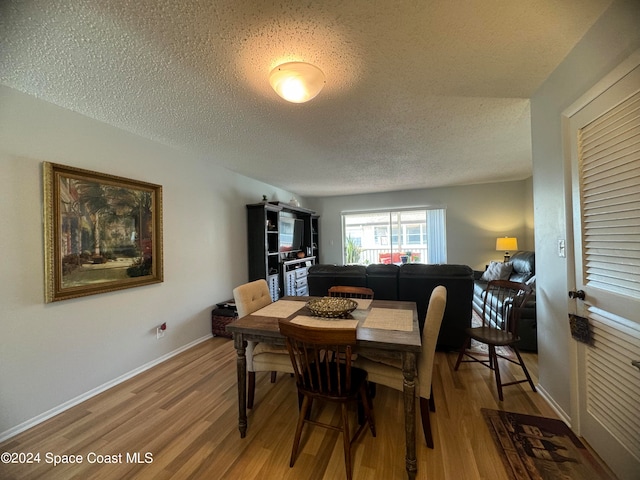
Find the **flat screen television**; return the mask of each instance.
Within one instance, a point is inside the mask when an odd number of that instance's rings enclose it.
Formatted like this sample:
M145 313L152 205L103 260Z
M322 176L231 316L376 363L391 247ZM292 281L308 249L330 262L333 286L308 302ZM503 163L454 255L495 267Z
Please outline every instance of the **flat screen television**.
M279 221L279 252L297 251L301 250L304 225L303 220L290 217L281 217Z

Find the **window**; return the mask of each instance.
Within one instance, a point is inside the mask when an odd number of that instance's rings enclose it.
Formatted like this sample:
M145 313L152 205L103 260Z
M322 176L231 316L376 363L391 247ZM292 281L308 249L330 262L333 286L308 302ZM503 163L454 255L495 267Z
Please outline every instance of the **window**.
M405 241L407 245L419 245L426 244L426 224L418 224L416 225L405 225Z
M376 245L381 245L385 246L389 245L388 229L385 225L385 227L374 227L374 241Z
M446 263L445 209L409 209L405 210L342 213L343 233L343 260L344 264L407 263Z

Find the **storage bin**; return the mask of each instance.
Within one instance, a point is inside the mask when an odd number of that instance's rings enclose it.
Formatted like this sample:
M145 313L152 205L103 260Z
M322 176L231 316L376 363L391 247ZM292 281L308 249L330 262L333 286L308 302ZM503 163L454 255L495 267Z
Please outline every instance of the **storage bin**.
M212 310L211 322L212 324L212 334L215 336L219 336L228 338L232 338L232 334L226 331L226 325L227 325L237 318L237 311L232 308L216 308Z

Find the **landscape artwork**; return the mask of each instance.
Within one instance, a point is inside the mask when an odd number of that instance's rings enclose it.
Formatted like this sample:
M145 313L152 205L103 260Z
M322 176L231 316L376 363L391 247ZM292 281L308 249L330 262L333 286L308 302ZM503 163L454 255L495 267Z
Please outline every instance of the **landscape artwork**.
M45 162L43 167L44 191L45 255L45 301L50 302L156 283L163 281L162 239L162 186L62 165Z

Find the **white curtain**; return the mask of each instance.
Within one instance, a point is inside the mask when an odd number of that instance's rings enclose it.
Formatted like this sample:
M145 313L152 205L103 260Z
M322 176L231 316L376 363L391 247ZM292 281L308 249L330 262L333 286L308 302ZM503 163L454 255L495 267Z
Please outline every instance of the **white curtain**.
M427 211L427 238L428 254L427 263L432 264L442 264L447 263L446 236L445 215L445 209L431 209Z

